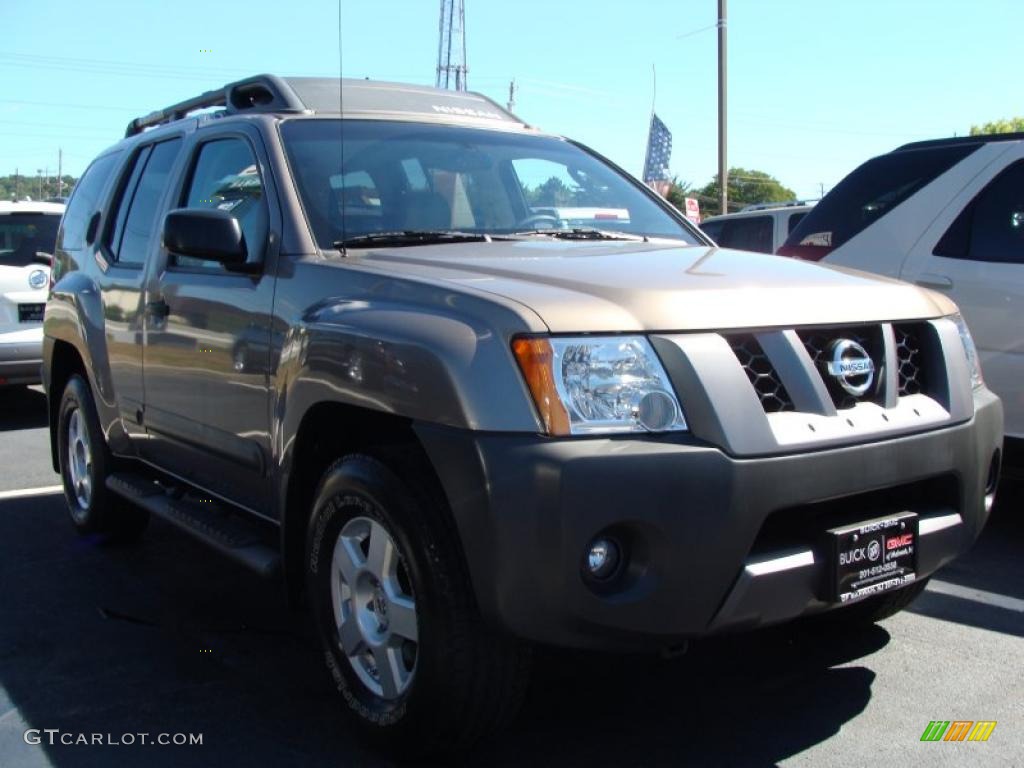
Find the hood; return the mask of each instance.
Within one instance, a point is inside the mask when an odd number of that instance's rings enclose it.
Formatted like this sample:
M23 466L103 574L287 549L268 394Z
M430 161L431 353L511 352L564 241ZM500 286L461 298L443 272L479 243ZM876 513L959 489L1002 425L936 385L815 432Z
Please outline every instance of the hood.
M943 296L897 281L848 269L825 266L777 256L701 246L681 246L662 242L529 240L450 244L370 250L350 257L350 261L403 276L442 281L504 296L537 312L552 332L608 332L705 330L871 322L936 317L956 311L955 305Z

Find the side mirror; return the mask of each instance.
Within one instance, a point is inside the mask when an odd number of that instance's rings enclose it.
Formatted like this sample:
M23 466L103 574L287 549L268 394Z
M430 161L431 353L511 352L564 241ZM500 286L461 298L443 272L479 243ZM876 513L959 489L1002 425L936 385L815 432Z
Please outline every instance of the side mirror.
M229 213L215 209L178 209L169 212L165 217L163 232L163 245L170 253L219 262L230 268L246 265L247 249L240 222Z

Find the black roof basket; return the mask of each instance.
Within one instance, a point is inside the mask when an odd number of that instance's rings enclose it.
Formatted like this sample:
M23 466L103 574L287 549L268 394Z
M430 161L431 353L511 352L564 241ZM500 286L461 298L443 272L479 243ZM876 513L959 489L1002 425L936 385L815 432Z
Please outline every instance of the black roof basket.
M307 108L286 81L278 76L263 74L230 83L217 90L213 90L134 119L129 123L125 134L126 138L139 134L145 129L184 118L191 112L205 108L225 107L227 114L267 112L307 112Z

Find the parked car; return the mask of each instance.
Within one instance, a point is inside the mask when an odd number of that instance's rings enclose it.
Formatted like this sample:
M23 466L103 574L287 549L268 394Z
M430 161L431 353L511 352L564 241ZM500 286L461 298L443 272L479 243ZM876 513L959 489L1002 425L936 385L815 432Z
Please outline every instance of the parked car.
M802 201L795 201L786 203L771 203L751 205L736 213L709 217L701 222L700 228L720 246L764 253L775 253L795 227L812 208L815 203Z
M0 202L0 386L40 384L40 370L42 362L43 314L48 292L51 263L58 227L65 206L59 204L32 202Z
M951 138L908 144L864 163L831 190L790 235L779 253L904 279L948 295L957 302L974 334L987 383L1002 399L1006 409L1006 432L1018 457L1024 440L1024 133Z
M130 542L153 513L258 573L283 576L289 595L310 605L330 679L359 730L381 743L413 753L465 748L509 720L524 697L532 643L621 651L677 650L692 638L826 613L849 623L876 621L908 605L934 571L970 547L987 520L999 471L1002 406L981 382L970 335L951 300L913 286L767 255L717 248L654 192L577 143L542 133L480 95L384 83L257 76L132 120L125 138L93 161L75 188L58 239L44 353L53 465L60 473L72 523L79 532ZM564 210L620 211L597 227L568 226ZM545 176L562 185L554 213L537 192Z

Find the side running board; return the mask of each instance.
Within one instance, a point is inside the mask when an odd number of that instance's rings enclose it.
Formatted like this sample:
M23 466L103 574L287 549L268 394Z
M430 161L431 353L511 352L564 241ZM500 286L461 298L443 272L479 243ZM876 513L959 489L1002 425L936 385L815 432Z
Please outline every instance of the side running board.
M232 514L225 509L227 505L215 500L203 499L186 494L182 495L174 488L169 489L143 475L123 472L109 475L105 483L109 490L181 529L230 558L266 577L272 577L279 571L281 558L277 549L270 544L266 532L259 522L245 518L244 513Z

